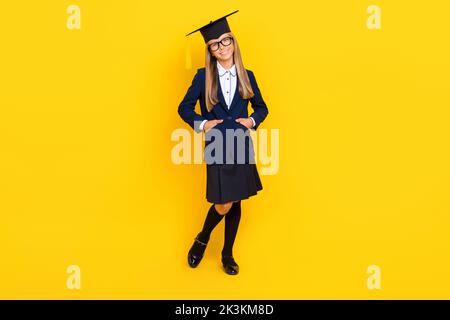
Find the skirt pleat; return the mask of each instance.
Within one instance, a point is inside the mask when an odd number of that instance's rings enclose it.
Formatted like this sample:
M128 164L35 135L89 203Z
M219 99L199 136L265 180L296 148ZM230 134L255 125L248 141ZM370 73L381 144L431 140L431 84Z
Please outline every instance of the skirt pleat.
M222 203L246 199L257 194L257 192L263 189L262 184L257 169L256 164L212 164L207 166L207 176L206 197L209 203Z

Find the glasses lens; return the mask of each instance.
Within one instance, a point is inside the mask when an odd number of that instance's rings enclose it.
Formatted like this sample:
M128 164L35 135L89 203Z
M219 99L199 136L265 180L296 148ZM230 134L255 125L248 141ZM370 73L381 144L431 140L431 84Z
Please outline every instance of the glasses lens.
M210 48L213 52L214 51L218 50L219 46L219 45L217 42L212 44L211 43Z
M230 45L231 43L231 38L229 37L222 39L221 43L226 46Z

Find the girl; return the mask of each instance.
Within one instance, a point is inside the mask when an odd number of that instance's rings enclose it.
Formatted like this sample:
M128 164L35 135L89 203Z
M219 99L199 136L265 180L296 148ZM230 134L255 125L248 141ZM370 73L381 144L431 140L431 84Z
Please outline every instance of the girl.
M263 189L254 160L252 140L248 133L250 129L255 130L267 116L268 110L260 92L253 72L244 68L238 43L227 22L226 17L237 12L236 11L190 33L201 31L206 44L206 63L204 68L198 69L190 87L178 108L179 116L197 132L205 131L205 159L207 163L207 180L206 197L208 202L212 203L201 230L197 235L188 253L188 264L194 268L199 264L203 256L212 231L225 215L225 234L222 252L222 263L225 273L232 275L238 274L240 268L234 259L232 251L241 216L241 200L246 199ZM195 112L195 105L200 98L201 115ZM248 117L248 104L249 100L254 112ZM214 146L211 154L207 155L208 146ZM243 139L239 139L239 134L245 133ZM236 137L239 143L235 145ZM229 135L230 129L233 134Z

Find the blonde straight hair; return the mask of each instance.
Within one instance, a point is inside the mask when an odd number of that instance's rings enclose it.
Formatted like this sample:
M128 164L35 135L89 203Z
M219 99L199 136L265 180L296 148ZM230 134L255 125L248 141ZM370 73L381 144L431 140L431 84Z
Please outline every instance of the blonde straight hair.
M206 46L206 51L205 76L206 74L205 83L205 97L207 110L210 112L212 109L219 101L217 96L218 86L217 76L218 72L217 67L217 60L210 52L208 47L209 41ZM239 82L238 83L238 92L243 99L249 99L253 97L254 93L252 89L248 75L243 64L237 39L234 36L232 32L226 33L233 38L234 50L233 57Z

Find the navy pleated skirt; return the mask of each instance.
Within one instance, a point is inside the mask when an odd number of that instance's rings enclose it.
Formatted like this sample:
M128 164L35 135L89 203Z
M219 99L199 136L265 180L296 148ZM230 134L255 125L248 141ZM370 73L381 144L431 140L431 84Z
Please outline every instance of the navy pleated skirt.
M206 165L207 169L207 178L206 197L208 202L213 203L222 203L246 199L257 194L257 192L263 189L256 165L257 164L214 164Z

